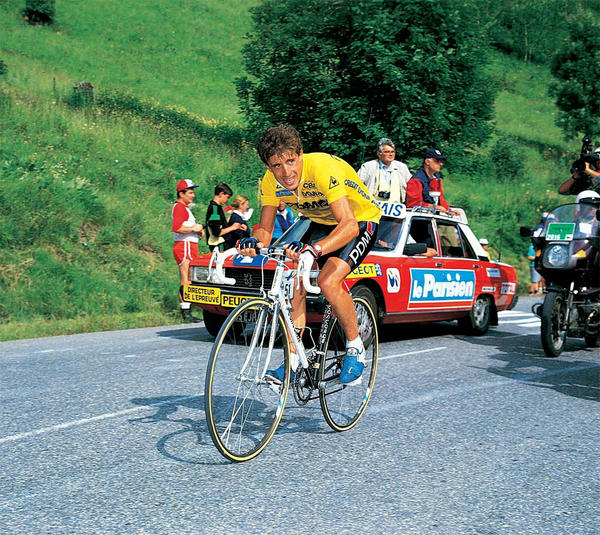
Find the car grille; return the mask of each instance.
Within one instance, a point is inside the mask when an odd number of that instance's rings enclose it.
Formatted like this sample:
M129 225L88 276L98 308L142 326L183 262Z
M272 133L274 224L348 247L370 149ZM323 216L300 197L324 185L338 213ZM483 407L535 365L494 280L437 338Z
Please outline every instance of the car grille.
M225 275L236 280L235 287L258 289L262 286L265 290L270 288L273 280L274 274L273 270L225 268Z

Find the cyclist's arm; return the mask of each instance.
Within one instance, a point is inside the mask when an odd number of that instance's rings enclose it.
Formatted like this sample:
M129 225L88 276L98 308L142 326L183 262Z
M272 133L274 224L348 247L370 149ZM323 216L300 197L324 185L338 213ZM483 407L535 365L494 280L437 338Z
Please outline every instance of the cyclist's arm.
M358 223L353 213L347 195L329 204L335 218L338 223L332 232L327 236L317 242L322 248L322 252L324 255L337 250L348 244L351 240L357 236L359 232Z
M260 219L258 227L253 233L253 237L266 246L270 244L274 228L275 219L277 207L266 205L262 207Z

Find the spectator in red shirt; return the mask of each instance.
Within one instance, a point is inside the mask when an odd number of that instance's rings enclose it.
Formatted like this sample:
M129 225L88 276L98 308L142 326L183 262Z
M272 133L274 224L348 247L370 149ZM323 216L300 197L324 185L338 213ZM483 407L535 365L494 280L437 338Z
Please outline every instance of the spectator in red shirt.
M198 247L198 241L204 233L202 224L197 224L195 218L190 209L192 203L195 197L194 189L199 186L194 184L192 180L180 180L177 185L177 200L172 210L172 227L174 242L173 251L174 257L179 267L180 281L179 297L180 301L180 308L183 319L188 322L197 322L202 321L191 316L191 303L183 301L183 286L190 283L190 260L198 258L199 254Z
M448 215L455 215L456 213L445 200L440 172L443 165L446 159L438 149L431 148L426 150L423 165L411 178L408 182L406 190L406 207L411 208L417 206L434 207L435 201L430 192L439 192L440 194L437 204L437 210Z

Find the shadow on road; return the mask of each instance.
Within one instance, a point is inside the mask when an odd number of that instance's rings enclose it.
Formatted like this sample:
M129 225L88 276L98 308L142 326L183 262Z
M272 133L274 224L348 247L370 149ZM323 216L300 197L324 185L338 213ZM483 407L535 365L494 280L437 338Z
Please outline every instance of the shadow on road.
M583 359L569 358L568 351L563 354L563 358L548 358L544 356L538 332L517 337L512 333L494 329L485 337L467 337L461 338L470 345L494 347L498 352L487 357L500 363L485 368L489 373L523 382L539 388L548 388L569 396L600 402L600 362L584 359L589 356L593 357L598 356L598 348L587 348L583 340L570 340L568 350L577 352Z
M179 339L194 341L199 341L213 343L214 339L203 326L192 327L186 326L179 328L171 328L168 330L156 332L157 336L166 338Z
M134 398L130 400L134 405L145 406L156 411L154 414L128 420L134 424L152 424L168 422L178 424L180 428L161 437L156 443L156 448L160 454L167 458L181 463L205 465L222 465L231 463L220 456L215 448L209 435L204 414L204 396L174 396L167 396L144 398ZM291 433L329 434L333 432L326 424L322 418L318 402L313 401L306 407L297 407L290 397L281 422L274 437ZM176 417L182 409L190 409L198 412L200 418ZM189 436L183 436L191 433L193 437L193 450L191 450Z

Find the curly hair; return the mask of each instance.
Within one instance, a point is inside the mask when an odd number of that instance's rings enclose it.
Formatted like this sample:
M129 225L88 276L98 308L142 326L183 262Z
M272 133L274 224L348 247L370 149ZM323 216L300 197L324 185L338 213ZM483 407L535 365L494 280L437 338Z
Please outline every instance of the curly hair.
M258 141L257 150L262 161L267 165L270 158L274 155L280 156L289 151L294 152L299 155L302 150L302 142L299 134L296 129L291 126L281 124L281 125L270 127L265 130Z

